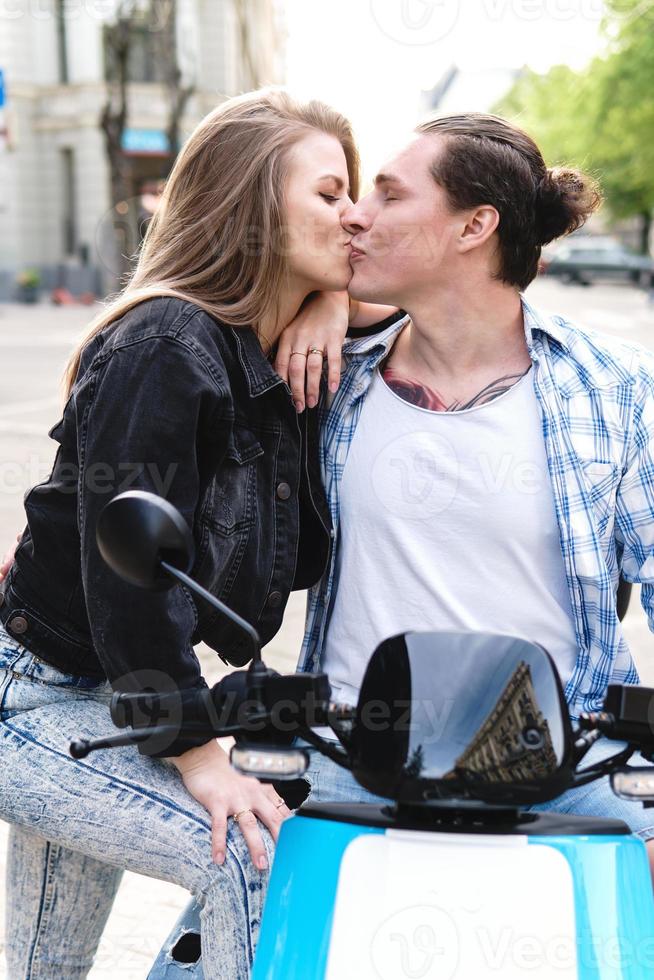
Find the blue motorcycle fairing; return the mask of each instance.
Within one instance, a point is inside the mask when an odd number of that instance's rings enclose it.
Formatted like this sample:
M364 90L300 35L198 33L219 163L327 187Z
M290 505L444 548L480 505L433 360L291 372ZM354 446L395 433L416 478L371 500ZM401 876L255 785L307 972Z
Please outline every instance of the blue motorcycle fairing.
M557 849L567 860L573 876L577 945L578 980L650 980L654 972L654 900L645 843L629 834L571 836L527 836L528 844L546 845ZM339 873L343 856L349 844L361 835L385 833L383 829L328 820L302 818L301 813L287 820L281 830L267 896L252 980L325 980ZM538 888L538 882L525 882L525 900L531 887Z

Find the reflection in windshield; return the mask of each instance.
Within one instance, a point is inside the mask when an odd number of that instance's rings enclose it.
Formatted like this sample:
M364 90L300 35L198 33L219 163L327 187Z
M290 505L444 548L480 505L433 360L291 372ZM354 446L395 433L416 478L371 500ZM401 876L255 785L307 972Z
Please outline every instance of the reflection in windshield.
M402 771L404 778L456 781L467 784L533 784L556 775L563 758L563 729L554 671L542 649L520 639L490 634L423 634L407 634L402 639L403 658L398 647L393 657L395 682L404 672L410 693L411 716L404 749Z
M557 760L552 741L549 724L539 708L529 665L522 660L516 668L493 710L463 754L458 757L453 770L444 777L487 782L508 782L535 781L553 775L557 769Z

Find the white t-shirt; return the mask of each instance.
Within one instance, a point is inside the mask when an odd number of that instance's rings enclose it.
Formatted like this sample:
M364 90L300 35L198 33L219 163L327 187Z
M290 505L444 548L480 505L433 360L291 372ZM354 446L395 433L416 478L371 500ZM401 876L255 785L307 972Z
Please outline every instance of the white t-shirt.
M380 641L399 632L422 630L472 630L509 634L541 643L555 660L564 686L574 669L577 647L542 430L541 415L533 384L533 368L495 400L466 410L442 413L412 405L392 390L376 370L353 439L342 478L336 588L326 631L323 665L331 681L335 700L356 704L365 666Z

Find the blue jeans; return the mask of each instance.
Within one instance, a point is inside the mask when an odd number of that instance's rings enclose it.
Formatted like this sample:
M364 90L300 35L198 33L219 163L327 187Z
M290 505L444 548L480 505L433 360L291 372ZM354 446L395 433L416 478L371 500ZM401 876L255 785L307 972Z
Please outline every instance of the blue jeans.
M65 674L39 660L0 627L0 818L11 823L6 884L7 891L6 954L10 980L79 980L87 976L124 869L175 883L187 889L199 903L204 975L208 980L247 980L258 934L268 877L253 866L242 834L229 820L225 863L221 867L212 863L210 818L206 810L189 795L173 763L140 755L135 746L97 751L84 760L75 760L68 754L68 743L75 736L91 738L115 732L107 709L112 687L106 682ZM267 830L260 825L271 864L274 844Z

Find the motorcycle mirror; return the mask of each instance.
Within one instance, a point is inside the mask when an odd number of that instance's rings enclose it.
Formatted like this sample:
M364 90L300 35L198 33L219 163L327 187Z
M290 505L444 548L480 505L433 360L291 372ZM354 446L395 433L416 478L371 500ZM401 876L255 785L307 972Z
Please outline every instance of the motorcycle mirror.
M96 538L101 555L114 572L131 584L152 591L165 591L175 585L175 580L161 565L162 560L187 574L193 565L195 553L193 537L190 528L178 510L163 498L147 491L131 490L114 497L103 509L98 519L96 530Z
M306 772L309 765L309 755L304 749L282 748L257 745L246 745L242 743L232 747L230 754L230 761L233 768L242 775L253 776L263 781L299 779Z
M250 659L253 676L262 665L260 637L253 626L188 575L195 559L195 548L191 530L180 512L164 498L146 491L134 490L117 495L103 509L99 516L96 529L96 538L101 555L114 572L130 584L153 591L165 591L180 582L231 621L240 631L246 643L221 656L225 662L237 667L244 666Z
M420 632L400 634L383 641L373 653L364 677L349 745L354 776L368 791L406 803L422 803L431 799L473 800L515 806L541 802L558 795L572 783L572 728L556 666L543 647L517 637L471 632Z

